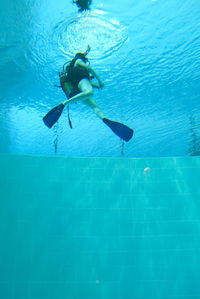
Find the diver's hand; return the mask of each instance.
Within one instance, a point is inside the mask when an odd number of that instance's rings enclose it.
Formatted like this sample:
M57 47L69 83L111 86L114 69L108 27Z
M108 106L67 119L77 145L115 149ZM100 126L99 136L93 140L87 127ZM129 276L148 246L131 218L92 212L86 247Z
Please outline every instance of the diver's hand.
M99 81L99 88L102 89L103 88L105 84L101 81Z

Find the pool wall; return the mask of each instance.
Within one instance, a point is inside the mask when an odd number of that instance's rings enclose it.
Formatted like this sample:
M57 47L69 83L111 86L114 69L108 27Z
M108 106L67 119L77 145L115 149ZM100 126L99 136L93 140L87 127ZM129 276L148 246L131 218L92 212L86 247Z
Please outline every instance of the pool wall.
M111 299L157 299L182 298L187 299L200 298L200 287L199 283L200 261L200 157L139 159L42 157L34 156L0 154L0 298L5 299Z

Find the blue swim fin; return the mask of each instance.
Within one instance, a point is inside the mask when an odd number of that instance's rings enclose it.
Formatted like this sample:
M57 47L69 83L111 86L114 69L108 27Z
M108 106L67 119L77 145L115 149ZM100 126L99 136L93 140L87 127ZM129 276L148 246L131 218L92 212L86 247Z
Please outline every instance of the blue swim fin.
M121 123L107 119L108 118L102 118L103 121L116 135L122 139L127 142L132 138L134 132L133 129L132 129L125 125Z
M61 115L63 110L65 106L62 102L61 104L55 107L46 114L43 118L43 120L45 124L48 128L51 128L58 120Z

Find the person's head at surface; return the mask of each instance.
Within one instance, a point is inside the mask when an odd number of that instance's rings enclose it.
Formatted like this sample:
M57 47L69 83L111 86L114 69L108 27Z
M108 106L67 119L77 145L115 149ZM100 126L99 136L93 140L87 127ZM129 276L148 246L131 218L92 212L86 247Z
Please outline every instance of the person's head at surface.
M92 0L73 0L73 3L77 3L76 4L79 9L79 11L89 10L90 8L90 7Z

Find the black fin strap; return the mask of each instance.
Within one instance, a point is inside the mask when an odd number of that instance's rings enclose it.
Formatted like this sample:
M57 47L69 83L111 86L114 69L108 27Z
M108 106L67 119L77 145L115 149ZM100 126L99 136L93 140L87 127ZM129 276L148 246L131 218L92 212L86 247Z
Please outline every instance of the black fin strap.
M71 129L72 129L72 123L70 118L69 109L69 105L67 105L68 117L68 122Z

